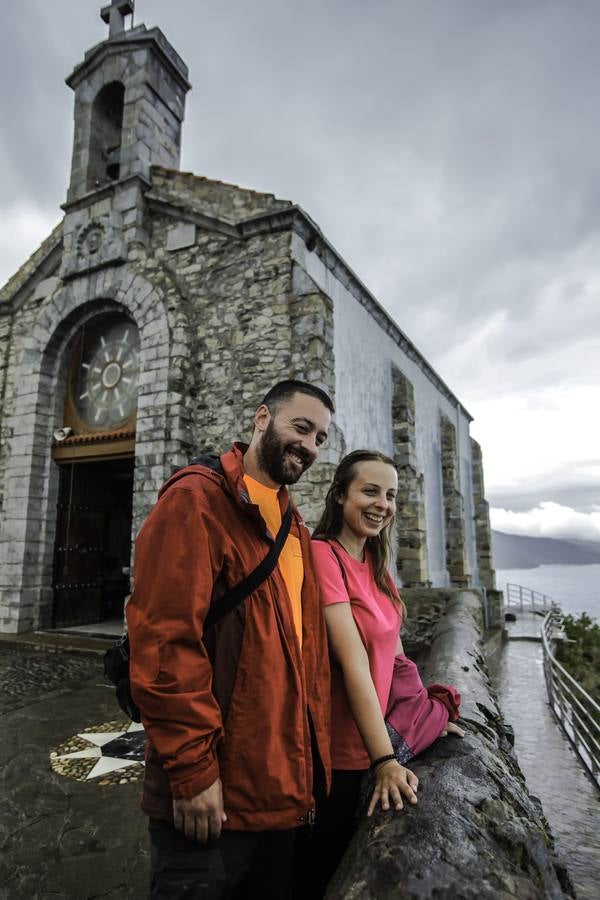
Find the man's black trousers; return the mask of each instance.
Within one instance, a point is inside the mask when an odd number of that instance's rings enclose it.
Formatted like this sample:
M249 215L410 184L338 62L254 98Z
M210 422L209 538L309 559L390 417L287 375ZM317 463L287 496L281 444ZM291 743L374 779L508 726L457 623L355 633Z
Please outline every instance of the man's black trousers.
M255 897L264 900L286 900L290 897L293 874L293 855L296 829L279 831L247 832L224 830L219 839L202 844L189 840L169 823L151 821L149 827L151 858L151 882L149 900L248 900Z

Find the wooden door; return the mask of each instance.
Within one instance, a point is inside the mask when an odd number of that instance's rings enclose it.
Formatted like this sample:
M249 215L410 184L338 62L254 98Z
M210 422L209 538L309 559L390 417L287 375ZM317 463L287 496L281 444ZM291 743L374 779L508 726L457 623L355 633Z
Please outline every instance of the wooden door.
M128 594L133 474L133 459L91 462L81 461L60 465L60 476L54 566L54 627L60 627L92 623L122 616L124 598Z

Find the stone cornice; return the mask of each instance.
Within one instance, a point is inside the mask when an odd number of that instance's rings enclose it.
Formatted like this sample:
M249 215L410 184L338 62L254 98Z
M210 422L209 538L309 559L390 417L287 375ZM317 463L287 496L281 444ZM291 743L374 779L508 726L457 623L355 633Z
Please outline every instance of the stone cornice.
M170 44L160 29L156 28L147 31L145 26L141 25L134 29L129 30L111 39L98 44L87 51L83 61L75 66L74 70L65 80L67 85L73 89L77 88L82 79L101 64L106 58L120 53L124 50L136 49L142 46L150 46L186 93L192 86L188 79L189 70L181 58Z
M150 210L174 219L194 224L201 228L223 234L229 237L240 239L242 235L238 226L230 222L201 214L175 202L172 198L167 200L150 191L145 194L145 198Z
M67 213L86 208L92 204L107 198L112 198L117 188L122 188L128 185L128 183L138 183L144 192L150 187L150 181L140 173L136 173L107 184L88 192L82 196L72 201L66 201L61 205L61 209Z

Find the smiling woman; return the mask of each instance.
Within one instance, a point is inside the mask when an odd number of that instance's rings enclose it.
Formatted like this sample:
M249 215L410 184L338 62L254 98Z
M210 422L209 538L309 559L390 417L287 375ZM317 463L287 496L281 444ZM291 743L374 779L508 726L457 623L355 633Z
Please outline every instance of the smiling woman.
M320 583L332 665L332 787L327 799L316 791L317 819L309 850L310 864L303 866L306 894L314 898L321 897L346 848L357 823L356 814L363 798L368 800L368 816L380 802L382 810L402 810L404 802L417 803L418 778L403 765L441 735L452 732L462 737L462 730L448 721L458 717L459 696L452 690L438 685L437 695L424 689L416 666L404 654L399 632L406 610L387 568L391 557L390 534L396 510L398 475L392 459L376 451L358 450L341 460L327 495L323 513L312 538L315 567Z

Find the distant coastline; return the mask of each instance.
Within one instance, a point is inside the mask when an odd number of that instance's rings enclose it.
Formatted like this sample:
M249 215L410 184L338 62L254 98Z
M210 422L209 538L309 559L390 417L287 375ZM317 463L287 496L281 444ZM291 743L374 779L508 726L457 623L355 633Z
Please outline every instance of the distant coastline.
M589 565L600 564L600 542L569 539L570 540L523 536L492 530L492 547L494 567L498 569L532 569L544 565Z

